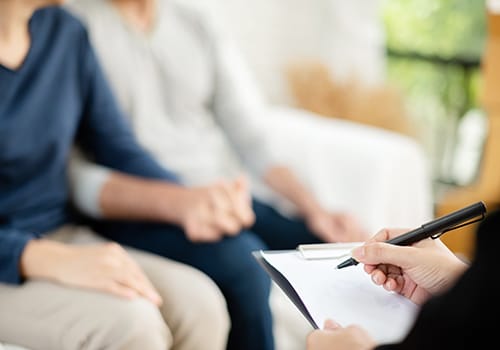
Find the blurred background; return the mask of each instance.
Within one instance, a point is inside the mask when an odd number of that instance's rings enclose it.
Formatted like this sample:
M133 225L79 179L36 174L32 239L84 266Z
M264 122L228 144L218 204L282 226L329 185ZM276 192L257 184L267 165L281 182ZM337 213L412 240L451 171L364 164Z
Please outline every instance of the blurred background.
M436 215L441 215L478 200L484 200L490 209L498 207L500 200L500 182L497 178L500 166L496 153L500 146L495 140L500 129L496 124L498 112L497 84L500 38L498 31L499 0L254 0L250 2L238 0L183 0L205 9L241 52L260 89L271 103L303 108L329 118L344 119L393 131L415 139L422 146L429 161L433 188L433 205ZM450 246L458 252L471 257L473 237L469 234L472 226L459 235L453 235L457 242L449 242Z
M357 120L414 136L422 143L431 159L437 194L447 185L464 185L472 182L477 174L486 121L480 102L481 76L480 64L486 40L486 2L481 0L349 0L255 0L250 3L242 0L204 0L204 6L214 17L224 33L228 33L239 47L266 96L274 103L291 104L326 115ZM183 0L195 4L198 0Z

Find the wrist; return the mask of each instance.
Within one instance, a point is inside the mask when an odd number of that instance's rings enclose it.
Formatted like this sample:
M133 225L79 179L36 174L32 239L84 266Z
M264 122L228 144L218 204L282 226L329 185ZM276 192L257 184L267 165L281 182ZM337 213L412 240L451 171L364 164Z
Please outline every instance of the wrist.
M469 267L469 264L457 257L457 260L455 264L454 265L453 271L451 275L456 280L462 276Z
M171 186L167 185L158 190L158 199L157 206L158 214L163 221L171 224L175 224L181 226L184 221L184 219L186 212L186 207L190 207L186 203L190 190L187 188L179 186Z
M323 209L320 204L316 201L314 199L310 198L302 201L296 204L299 213L306 221L310 221L314 219L315 216L319 213L323 211Z
M142 178L121 173L113 173L112 177L106 182L100 195L100 206L104 217L111 219L119 219L174 223L178 224L179 220L178 199L185 190L182 186L161 180L154 180Z
M59 276L58 271L61 264L65 264L61 260L71 254L71 248L64 244L43 239L35 239L28 242L21 257L20 266L21 276L26 279L35 278L49 279L59 281Z
M463 274L469 266L459 258L453 255L448 262L444 261L439 264L448 268L443 269L443 276L441 277L441 281L439 286L437 289L438 292L442 292L447 290L453 286L456 282ZM436 291L431 292L434 294Z

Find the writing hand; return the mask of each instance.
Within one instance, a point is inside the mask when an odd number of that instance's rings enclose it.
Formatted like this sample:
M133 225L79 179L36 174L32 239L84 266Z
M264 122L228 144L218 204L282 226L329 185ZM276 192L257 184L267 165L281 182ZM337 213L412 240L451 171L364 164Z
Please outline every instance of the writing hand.
M362 246L353 250L352 255L358 261L365 264L364 268L366 272L370 274L373 281L387 290L397 292L418 304L422 304L432 295L442 291L452 285L468 266L459 259L438 239L427 238L416 243L411 246L398 246L383 242L410 230L392 229L384 229L379 232Z

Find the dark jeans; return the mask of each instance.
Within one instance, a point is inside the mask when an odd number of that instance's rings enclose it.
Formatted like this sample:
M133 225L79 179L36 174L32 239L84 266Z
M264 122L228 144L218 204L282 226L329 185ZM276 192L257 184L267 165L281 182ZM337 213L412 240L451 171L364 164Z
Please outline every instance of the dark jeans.
M256 221L253 227L240 233L238 236L225 238L215 243L193 243L187 240L183 230L176 226L161 224L109 221L92 223L93 228L102 235L122 244L151 252L196 267L212 278L225 296L232 324L227 349L234 350L271 350L275 348L272 330L272 319L269 303L270 279L251 254L252 251L263 249L293 249L299 244L320 242L309 231L302 221L288 219L269 206L255 200L252 205L256 215Z

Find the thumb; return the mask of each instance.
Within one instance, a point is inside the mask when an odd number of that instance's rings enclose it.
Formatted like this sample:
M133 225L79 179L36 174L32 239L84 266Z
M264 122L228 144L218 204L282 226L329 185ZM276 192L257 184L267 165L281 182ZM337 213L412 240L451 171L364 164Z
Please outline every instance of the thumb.
M246 175L242 174L243 175L239 175L235 180L236 187L240 190L247 191L248 191L249 187L249 181Z
M375 242L373 243L368 243L352 250L352 254L353 258L362 263L372 265L385 264L389 264L401 267L405 267L415 263L414 253L415 255L417 248L406 246L401 246L380 242Z
M246 175L240 175L234 180L234 184L235 188L240 195L241 195L243 199L248 200L250 200L251 197L250 192L250 183Z
M337 322L330 319L327 319L324 323L324 330L334 330L342 327L341 326L341 325L337 323Z
M255 214L252 208L252 197L250 191L249 181L246 175L243 174L237 177L233 182L237 195L237 201L236 205L240 218L242 219L245 226L251 226L255 221Z

